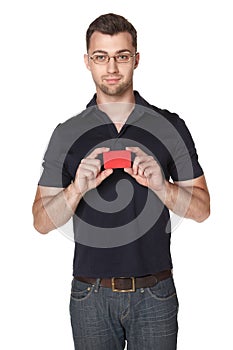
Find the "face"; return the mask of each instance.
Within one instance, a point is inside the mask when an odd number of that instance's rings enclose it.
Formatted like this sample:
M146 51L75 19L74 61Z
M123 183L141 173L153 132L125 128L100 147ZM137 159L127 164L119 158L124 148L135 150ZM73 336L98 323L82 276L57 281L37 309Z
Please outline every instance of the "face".
M132 57L130 61L126 63L117 63L114 58L111 58L108 63L101 65L102 64L97 64L91 59L88 56L99 54L100 56L107 53L110 57L120 53L118 52L125 53L136 54L135 49L132 44L132 36L127 32L119 33L113 36L100 33L101 32L94 32L90 40L89 54L84 56L86 66L91 72L96 86L97 94L104 94L110 96L121 96L128 91L133 89L133 73L139 62L139 53L134 57Z

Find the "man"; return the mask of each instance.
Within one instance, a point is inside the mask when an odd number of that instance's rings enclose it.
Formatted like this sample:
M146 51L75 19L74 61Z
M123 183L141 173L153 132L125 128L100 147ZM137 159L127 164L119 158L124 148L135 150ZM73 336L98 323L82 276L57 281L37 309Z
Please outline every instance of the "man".
M151 105L142 98L133 88L133 74L139 63L139 54L137 50L137 34L135 28L124 17L114 14L107 14L99 17L89 26L86 37L87 45L87 53L84 58L87 69L91 72L96 88L96 93L84 111L77 116L56 127L45 155L42 173L33 206L34 225L37 230L44 234L63 225L72 217L74 230L75 248L70 310L75 349L99 350L108 349L124 349L126 339L128 349L147 349L169 350L176 349L178 303L172 273L172 263L170 253L170 228L169 211L201 223L210 215L209 195L203 171L199 163L193 140L183 120L176 115Z

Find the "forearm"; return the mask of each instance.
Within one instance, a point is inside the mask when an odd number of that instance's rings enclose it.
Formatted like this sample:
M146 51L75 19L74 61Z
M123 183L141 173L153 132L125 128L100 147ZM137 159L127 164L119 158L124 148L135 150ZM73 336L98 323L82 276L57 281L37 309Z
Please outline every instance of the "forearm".
M172 211L179 216L192 219L198 222L204 221L209 215L210 210L209 203L209 194L204 190L200 188L196 187L182 187L172 183L165 181L165 185L162 191L154 191L168 209Z
M61 191L55 196L51 196L43 197L34 203L33 207L34 221L34 227L41 233L47 233L65 224L73 215L82 197L81 193L77 193L73 184L71 184L65 189Z

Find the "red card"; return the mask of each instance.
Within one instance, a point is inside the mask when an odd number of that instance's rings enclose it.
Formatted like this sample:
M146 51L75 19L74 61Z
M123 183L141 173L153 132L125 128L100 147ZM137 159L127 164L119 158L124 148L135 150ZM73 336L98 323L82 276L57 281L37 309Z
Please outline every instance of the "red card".
M114 151L104 152L103 155L104 168L106 169L123 168L130 168L131 166L131 152L126 150L116 150L118 151Z

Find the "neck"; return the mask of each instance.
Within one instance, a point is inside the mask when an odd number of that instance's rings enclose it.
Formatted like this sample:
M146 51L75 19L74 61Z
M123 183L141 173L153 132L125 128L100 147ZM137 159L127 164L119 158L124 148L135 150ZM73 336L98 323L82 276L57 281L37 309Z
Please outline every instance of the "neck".
M102 92L101 90L97 89L97 97L96 99L97 105L101 105L111 103L135 103L135 99L133 90L131 89L123 94L119 95L108 95Z
M128 117L131 113L134 108L135 103L135 99L134 95L133 90L123 96L111 96L103 94L97 92L97 97L96 101L99 109L106 113L115 125L116 124L121 124L121 126L125 123Z

